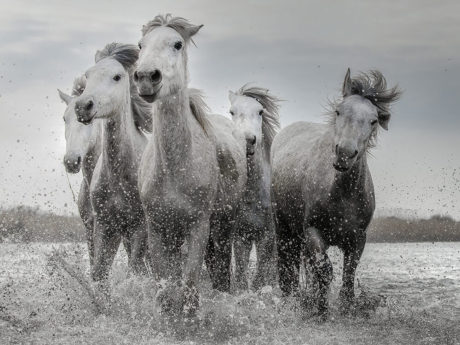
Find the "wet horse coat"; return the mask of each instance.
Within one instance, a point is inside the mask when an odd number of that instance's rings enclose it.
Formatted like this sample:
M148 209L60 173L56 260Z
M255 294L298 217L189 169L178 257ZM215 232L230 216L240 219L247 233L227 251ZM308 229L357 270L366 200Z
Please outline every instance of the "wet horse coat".
M246 178L246 172L244 160L245 148L232 135L234 127L231 121L221 116L210 116L200 94L195 90L188 88L187 54L186 50L191 38L202 27L190 24L184 18L156 16L143 27L143 36L139 43L141 50L135 77L140 96L153 104L153 123L154 135L149 142L142 158L139 177L140 192L148 223L149 243L155 276L159 279L168 279L181 287L175 295L167 288L159 298L164 311L171 310L171 305L177 305L176 312L193 315L198 307L199 296L197 286L204 256L215 288L228 292L230 282L231 235L234 224L234 214L239 202ZM182 268L182 254L186 254Z
M257 259L256 273L251 287L255 290L265 285L274 284L276 277L274 244L274 224L270 193L271 178L270 155L271 144L279 128L278 104L279 100L266 89L244 85L237 93L230 92L229 97L231 104L230 113L237 129L245 139L246 147L246 163L248 176L242 201L236 216L236 225L233 244L235 261L235 288L244 290L248 288L248 269L250 253L253 243L256 247Z
M132 70L138 56L138 50L136 46L112 43L96 54L96 65L87 71L87 86L76 102L76 112L80 122L89 123L95 119L102 118L101 153L96 165L90 187L91 204L95 213L94 232L94 264L92 268L92 278L97 281L106 279L119 245L122 238L126 239L125 246L129 255L130 266L135 272L142 273L146 268L143 260L146 243L145 218L139 196L137 172L141 156L147 141L141 130L151 131L150 114L150 107L135 94L132 82Z
M58 89L61 99L68 105L63 118L65 123L66 133L66 153L64 159L65 168L68 173L77 173L82 170L83 179L80 186L77 203L79 213L86 230L86 236L91 268L93 263L93 241L94 213L91 204L89 190L93 172L101 151L100 135L101 131L100 123L96 122L89 125L83 125L77 121L77 116L75 112L75 101L78 96L81 95L85 87L86 81L85 77L83 76L75 79L72 91L72 95L67 95Z
M326 252L328 246L338 246L344 253L343 285L340 294L342 311L347 312L353 301L355 271L364 248L366 240L366 230L375 209L374 189L370 172L367 163L367 150L373 146L379 125L386 130L390 118L389 105L399 97L400 93L396 87L387 90L385 79L379 71L372 71L352 79L348 69L343 88L343 101L334 103L330 114L331 120L329 124L316 124L304 122L295 123L283 129L275 139L272 148L272 190L277 228L277 233L280 285L285 294L290 294L298 288L298 275L301 253L304 249L307 263L311 266L317 288L317 303L319 315L324 319L327 315L327 295L332 277L332 265Z

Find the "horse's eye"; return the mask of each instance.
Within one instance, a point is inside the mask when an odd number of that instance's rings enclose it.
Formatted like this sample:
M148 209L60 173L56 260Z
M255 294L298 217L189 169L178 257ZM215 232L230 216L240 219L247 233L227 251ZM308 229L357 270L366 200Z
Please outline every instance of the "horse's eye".
M140 42L138 44L139 49L142 49L142 46Z
M335 112L338 117L340 114L340 113L337 109Z
M371 123L372 126L376 125L378 121L379 120L373 120Z
M260 110L259 113L260 116L264 115L263 114L263 110Z
M234 116L234 112L230 110L229 113L233 116Z
M174 44L174 48L177 50L180 50L182 47L182 42L179 41Z
M118 81L120 81L121 77L121 76L117 74L117 76L116 74L113 78L113 80Z

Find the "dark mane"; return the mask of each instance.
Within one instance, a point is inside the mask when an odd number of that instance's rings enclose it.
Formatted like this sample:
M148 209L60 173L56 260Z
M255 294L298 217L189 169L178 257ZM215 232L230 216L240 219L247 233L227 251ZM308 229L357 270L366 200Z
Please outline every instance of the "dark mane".
M382 113L389 114L389 108L391 104L399 99L401 95L401 91L397 84L392 88L387 89L387 83L385 78L381 72L377 70L372 70L367 73L362 72L357 76L352 79L352 83L351 94L355 95L359 95L367 99L378 108L379 114Z
M381 72L377 70L372 70L367 73L362 72L357 76L351 79L351 93L346 96L359 95L370 101L377 108L378 116L390 118L390 105L399 99L402 93L398 85L391 88L387 88L387 83L385 78ZM339 103L344 99L328 100L329 105L327 108L326 115L329 119L329 123L334 124L336 119L336 109ZM369 140L368 148L372 148L376 146L378 130L376 127Z
M131 102L131 106L133 119L137 128L140 130L150 133L152 132L152 121L151 106L138 95L138 92L133 79L134 68L139 55L139 49L136 45L117 43L114 42L106 45L103 50L97 52L95 56L95 61L96 63L105 58L113 58L122 65L129 74Z

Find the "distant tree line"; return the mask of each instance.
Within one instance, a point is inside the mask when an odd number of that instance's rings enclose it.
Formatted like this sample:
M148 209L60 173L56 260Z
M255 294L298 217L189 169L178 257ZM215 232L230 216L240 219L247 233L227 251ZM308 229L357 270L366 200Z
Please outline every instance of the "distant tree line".
M81 220L78 216L71 216L59 215L42 211L36 208L25 206L19 206L11 208L0 208L0 242L76 242L85 241L85 232L83 224Z
M369 242L434 242L441 241L445 242L454 241L460 241L460 222L456 221L452 218L448 216L435 215L428 219L406 219L395 217L385 217L375 218L369 226L367 234L367 238Z
M85 229L79 217L75 216L58 215L35 208L26 206L18 206L11 208L0 208L0 242L78 242L85 241ZM428 219L406 219L395 217L383 217L375 218L369 227L367 234L368 242L411 242L460 241L460 223L447 216L435 215Z

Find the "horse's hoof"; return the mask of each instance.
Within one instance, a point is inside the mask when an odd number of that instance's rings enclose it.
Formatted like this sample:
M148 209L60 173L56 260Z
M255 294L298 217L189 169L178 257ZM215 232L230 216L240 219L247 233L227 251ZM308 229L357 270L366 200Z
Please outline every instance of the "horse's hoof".
M182 308L184 316L188 318L192 318L195 317L197 312L199 308L199 295L197 289L193 286L191 287L184 287L183 290L183 308Z
M318 312L318 313L314 319L316 323L317 322L319 324L325 323L329 318L329 312L328 310L324 310L326 311Z
M341 292L339 296L339 311L341 315L349 315L351 312L352 308L354 304L354 296L348 293L345 293Z
M183 302L183 297L182 299L180 288L173 285L169 285L159 292L157 296L157 302L160 308L161 314L172 315L177 315L181 313Z

